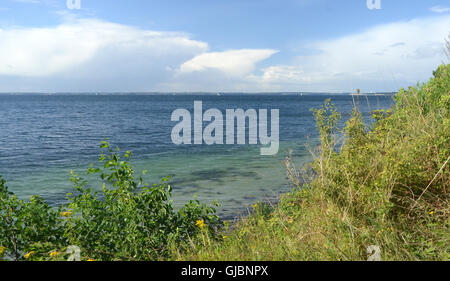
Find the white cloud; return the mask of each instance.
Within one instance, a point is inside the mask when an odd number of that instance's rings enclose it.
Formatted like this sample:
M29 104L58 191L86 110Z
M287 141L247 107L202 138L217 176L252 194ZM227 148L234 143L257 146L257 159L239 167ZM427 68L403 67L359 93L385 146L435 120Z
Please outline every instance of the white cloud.
M208 50L208 43L191 39L185 33L163 32L144 30L130 26L112 23L94 19L73 19L55 27L41 28L12 28L0 30L0 91L132 91L137 90L142 91L151 90L159 81L172 75L169 70L178 68L184 62Z
M153 57L167 56L174 52L179 53L188 53L190 56L206 51L208 47L206 43L192 40L182 34L162 32L147 31L127 26L95 20L80 19L73 23L64 24L51 28L17 28L6 30L0 30L0 75L9 75L43 77L60 73L89 62L103 55L107 52L114 58L133 51L145 51Z
M366 90L394 90L401 86L411 85L419 81L423 82L430 77L432 72L445 58L443 51L444 39L448 35L450 23L450 16L435 17L419 19L376 26L363 32L334 39L321 41L309 44L309 48L315 51L314 55L296 57L296 62L290 65L278 65L265 68L262 76L252 76L254 82L259 81L265 89L275 89L313 91L348 91L353 89L366 87Z
M221 87L224 80L222 74L240 80L253 71L256 63L269 57L277 51L271 50L252 50L248 49L209 53L207 43L189 38L188 34L180 33L151 31L94 19L82 19L64 15L66 22L55 27L41 28L12 28L0 30L0 91L41 91L48 92L83 91L165 91L189 89L202 90L204 86Z
M430 11L437 13L445 13L450 11L450 7L438 6L434 6L430 8Z
M220 52L212 52L199 55L183 64L180 68L180 73L186 73L203 71L218 70L222 71L225 74L232 76L245 76L253 71L256 63L268 58L277 52L276 50L264 49L244 49L242 50L235 50Z

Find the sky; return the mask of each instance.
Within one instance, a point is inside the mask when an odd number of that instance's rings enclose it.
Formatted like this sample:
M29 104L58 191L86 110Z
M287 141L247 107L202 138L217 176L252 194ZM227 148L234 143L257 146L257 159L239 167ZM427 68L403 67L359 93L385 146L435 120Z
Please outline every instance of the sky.
M0 92L264 92L352 92L359 88L363 92L388 92L429 80L438 64L450 62L445 53L445 40L450 32L450 0L193 0L113 0L68 0L80 3L80 9L66 0L0 0Z

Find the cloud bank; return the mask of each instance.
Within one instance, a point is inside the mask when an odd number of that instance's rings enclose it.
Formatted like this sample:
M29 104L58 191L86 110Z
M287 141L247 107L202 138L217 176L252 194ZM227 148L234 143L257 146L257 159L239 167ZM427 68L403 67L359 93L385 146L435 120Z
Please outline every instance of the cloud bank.
M114 59L114 55L126 56L132 53L154 58L167 56L176 53L180 56L189 56L206 51L208 47L207 43L191 40L185 35L173 33L145 31L122 25L94 20L82 20L75 23L61 25L54 28L39 28L0 30L0 75L9 75L39 77L45 77L64 72L102 58L106 54L110 59Z
M188 35L180 33L160 32L143 30L133 27L92 19L78 19L55 27L47 28L14 28L6 30L0 30L0 81L8 81L12 84L20 83L19 91L91 91L103 90L107 91L133 89L133 83L142 90L168 75L168 69L177 67L187 60L208 50L208 43L190 39Z
M193 39L187 33L154 31L95 19L71 19L55 27L27 28L13 27L0 30L0 92L108 92L179 91L312 91L348 92L360 87L364 91L390 91L428 79L436 66L444 61L443 43L449 31L450 15L437 15L432 17L378 25L362 32L320 41L310 42L300 47L308 49L308 55L299 53L286 64L274 64L278 50L266 49L237 49L218 52L210 50L209 43ZM262 68L259 63L266 60Z
M402 86L407 86L428 79L435 68L441 63L446 61L444 50L444 40L449 32L450 16L439 16L376 26L363 32L338 38L310 43L308 47L316 54L305 56L298 56L293 64L272 66L263 69L263 75L258 77L254 75L253 80L265 85L270 89L296 89L306 91L349 91L359 87L370 91L395 90Z
M182 74L212 70L219 70L221 74L239 77L252 71L256 63L271 56L276 51L268 50L239 50L220 52L208 52L210 46L205 42L191 39L188 34L183 33L151 31L94 19L76 19L55 27L45 28L13 28L0 31L0 91L27 92L114 91L170 91L172 87L168 83L177 77L179 82L187 78L179 77Z

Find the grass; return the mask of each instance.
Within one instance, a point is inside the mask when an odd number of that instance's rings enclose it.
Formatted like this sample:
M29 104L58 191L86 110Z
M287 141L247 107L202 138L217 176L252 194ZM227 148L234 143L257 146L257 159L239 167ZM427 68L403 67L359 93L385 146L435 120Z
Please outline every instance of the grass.
M293 191L282 196L278 205L256 204L251 215L239 220L232 229L227 228L221 241L212 241L205 232L186 243L172 247L172 257L176 260L247 260L251 261L332 260L366 260L375 253L367 249L373 245L379 247L382 260L450 260L449 202L450 172L449 166L450 152L450 65L442 65L434 72L434 76L428 83L400 90L396 96L396 105L391 110L374 112L373 118L377 121L372 125L365 125L360 114L356 108L342 131L337 128L341 117L330 102L314 112L321 137L321 148L314 152L315 160L299 171L289 156L286 160L287 174L293 186ZM336 139L339 134L345 134L345 144L338 145Z

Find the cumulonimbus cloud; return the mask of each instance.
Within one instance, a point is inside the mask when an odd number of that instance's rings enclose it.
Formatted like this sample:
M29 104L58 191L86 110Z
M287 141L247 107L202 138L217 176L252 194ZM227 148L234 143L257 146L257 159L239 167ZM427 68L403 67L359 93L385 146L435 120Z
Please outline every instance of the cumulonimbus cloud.
M178 33L148 31L124 25L101 21L94 19L79 19L74 22L62 24L56 27L44 28L13 28L5 30L0 30L0 75L43 77L57 74L78 66L88 63L106 52L110 53L113 57L119 56L132 50L139 50L144 51L153 57L170 56L174 53L184 54L184 60L208 50L208 44L190 39L187 35Z

